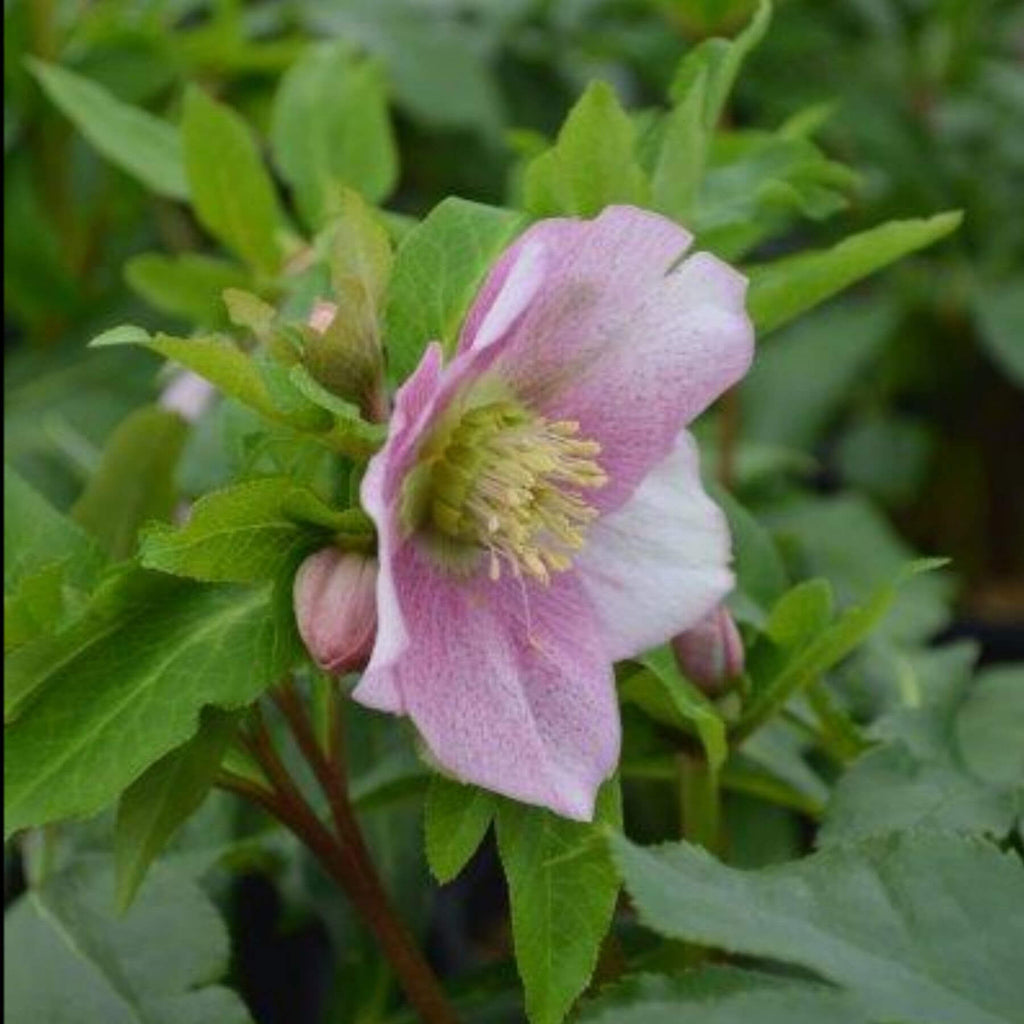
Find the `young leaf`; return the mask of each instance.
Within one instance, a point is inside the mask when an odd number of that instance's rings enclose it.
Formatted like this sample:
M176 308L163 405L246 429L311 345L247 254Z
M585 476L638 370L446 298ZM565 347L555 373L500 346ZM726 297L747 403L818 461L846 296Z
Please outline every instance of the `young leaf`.
M495 797L487 791L472 786L460 784L435 774L431 779L424 807L424 823L427 860L433 875L442 884L450 882L461 872L482 842L494 816L497 804Z
M97 545L80 526L58 512L11 468L4 466L4 594L12 593L27 577L47 570L59 561L69 560L83 569L86 578L102 563L102 556Z
M392 382L401 382L412 372L429 342L439 339L449 355L454 351L460 326L471 301L487 270L523 224L522 216L511 211L450 197L440 203L421 223L407 234L397 252L388 292L386 311L388 370Z
M765 957L807 968L848 989L872 1020L927 1021L931 1024L1012 1024L1024 1002L1024 977L1015 965L1024 940L1024 916L1012 909L1024 905L1024 872L1016 853L1004 853L984 842L924 831L890 835L832 849L802 860L756 871L737 870L720 864L700 849L683 843L644 849L616 834L612 839L613 854L644 924L672 938L757 957Z
M118 807L114 843L117 905L122 912L130 905L151 864L160 853L178 828L197 810L209 791L228 745L237 731L238 714L209 707L203 711L198 732L192 738L157 761L122 794Z
M50 99L71 119L86 138L106 157L157 193L172 199L188 200L189 188L186 178L181 139L178 129L141 109L120 101L100 85L63 67L29 59L28 66Z
M611 203L627 203L643 206L648 204L650 189L646 176L636 160L634 150L635 132L632 122L619 103L614 91L607 83L598 81L590 85L568 115L553 146L535 158L526 169L524 179L524 206L535 216L571 215L594 216Z
M56 636L21 647L6 669L20 701L18 718L6 728L5 825L8 832L65 818L92 814L108 805L153 762L194 735L201 707L210 704L231 710L251 702L287 668L295 654L291 610L273 610L271 586L248 589L209 587L131 570L101 589L85 617Z
M383 70L375 61L354 55L348 45L340 41L313 45L283 77L274 102L270 136L276 162L286 180L294 187L299 207L308 226L317 227L323 224L339 186L349 186L374 204L386 198L395 185L398 170L396 147L389 116Z
M706 127L704 117L708 73L702 68L680 101L666 117L661 143L651 180L653 208L685 225L691 217L704 171L712 131Z
M130 258L125 267L125 278L132 289L156 309L194 324L209 327L224 327L226 316L222 293L229 288L242 289L250 286L250 274L242 267L232 262L194 253L171 256L155 253L146 253Z
M956 229L962 220L961 212L948 212L925 219L894 221L846 238L830 249L805 253L748 268L750 287L748 308L757 330L762 335L779 327L865 277L908 254L931 244Z
M516 961L526 992L526 1008L531 1024L559 1024L587 984L595 968L601 944L609 928L620 883L600 833L601 825L618 825L621 820L621 798L617 778L606 783L599 794L594 824L570 821L536 807L501 801L496 819L499 849L508 883Z
M273 184L262 162L248 126L234 111L210 98L198 87L193 86L186 92L182 128L186 168L193 205L199 221L215 236L257 271L271 275L279 270L282 254L276 237L282 218Z
M251 1018L235 992L210 982L226 973L230 954L227 930L211 903L196 884L165 869L154 870L130 912L120 917L113 910L113 879L110 867L91 858L51 876L21 897L5 915L4 1013L11 1022L61 1021L67 1024L172 1024L251 1024Z
M94 536L113 560L131 557L135 553L139 529L148 521L169 519L174 509L176 498L174 474L188 431L187 423L177 414L156 406L149 406L135 411L120 424L107 443L100 465L72 510L73 518Z
M683 1024L688 1021L701 1024L868 1024L868 1018L851 997L831 986L818 982L722 967L706 967L674 976L634 975L607 991L584 1008L578 1018L579 1024Z
M944 564L942 560L921 560L907 566L894 581L879 588L864 605L849 608L833 623L801 646L755 695L748 705L735 728L734 738L747 737L796 693L844 658L863 641L890 609L900 586L913 576Z
M194 506L188 523L184 527L157 526L145 533L139 558L149 568L205 581L248 583L274 578L283 566L305 551L328 544L335 533L349 536L353 541L372 542L372 527L359 510L335 511L312 492L284 477L271 477L237 484L204 496Z
M707 39L686 54L678 67L669 90L670 99L676 104L685 101L703 77L703 125L706 131L713 132L718 124L741 67L748 54L760 43L766 33L771 16L771 3L767 0L760 0L754 16L744 30L732 40L717 38Z

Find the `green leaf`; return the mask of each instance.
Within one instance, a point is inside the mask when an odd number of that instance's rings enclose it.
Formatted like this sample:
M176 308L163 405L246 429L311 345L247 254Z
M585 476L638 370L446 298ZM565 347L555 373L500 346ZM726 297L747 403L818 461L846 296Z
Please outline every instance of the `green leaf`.
M683 97L665 119L662 139L651 180L652 200L653 208L685 224L691 217L703 176L711 134L704 121L705 99L708 75L705 69L701 69Z
M577 1018L580 1024L684 1024L689 1021L701 1024L868 1024L868 1019L849 996L828 985L794 978L786 978L723 967L710 967L676 976L639 975L628 978L585 1007Z
M248 704L281 675L295 657L293 616L272 602L272 587L241 589L205 586L131 570L112 580L98 592L85 616L56 636L21 647L7 664L8 685L20 702L18 718L5 729L7 832L69 817L90 815L108 805L153 762L191 737L197 729L200 709L208 704L231 710Z
M186 91L182 129L186 167L193 205L199 221L216 237L257 271L273 276L281 266L281 254L277 234L282 217L273 184L263 164L248 126L233 110L209 98L200 88L193 86Z
M249 583L274 578L285 565L310 549L328 544L337 533L352 543L372 541L372 527L360 510L336 511L309 490L284 477L270 477L237 484L204 496L194 506L188 523L182 527L157 526L145 533L140 554L142 563L149 568L205 581Z
M42 885L29 891L5 914L4 1003L6 1019L15 1024L40 1024L59 1021L63 1024L227 1024L250 1024L251 1018L236 993L210 982L227 973L230 952L227 930L211 903L196 884L165 869L156 869L141 890L137 902L124 917L113 912L113 878L109 865L91 858L47 878Z
M924 219L893 221L849 237L827 250L804 253L748 268L750 287L748 307L756 328L761 335L774 330L865 277L908 254L931 244L956 229L962 220L962 213L954 211Z
M211 707L204 710L198 731L191 739L158 760L122 794L118 807L114 840L117 905L122 912L128 908L152 863L164 848L177 829L197 810L209 791L227 748L237 731L238 715Z
M497 817L497 834L500 854L508 883L516 961L526 992L526 1008L531 1024L559 1024L587 984L595 968L601 944L609 928L619 888L619 880L601 836L601 826L621 823L621 798L617 779L612 779L599 792L594 824L570 821L536 807L501 801Z
M617 834L611 838L615 859L644 924L666 936L736 953L769 958L807 968L848 989L872 1020L927 1021L931 1024L1012 1024L1024 1003L1024 977L1016 966L1024 939L1024 916L1008 909L1024 906L1024 872L1016 853L1003 853L989 844L931 832L912 832L841 846L795 862L756 871L742 871L722 865L700 849L683 843L643 849Z
M634 674L626 680L621 690L622 697L639 705L656 720L687 731L695 730L705 750L712 779L716 777L728 754L724 722L707 697L681 674L670 647L666 645L639 658L647 671Z
M385 312L389 377L396 383L401 382L415 369L429 341L440 340L448 356L454 352L461 323L486 272L524 223L521 214L452 197L441 202L422 222L405 236L396 254Z
M1024 786L1024 744L1019 743L1024 731L1024 665L1018 663L1011 665L995 665L978 673L966 694L955 721L956 740L965 764L977 776L994 785Z
M4 465L4 594L11 593L27 579L41 572L49 572L55 563L70 560L83 569L85 579L103 560L96 544L80 526L58 512L11 468Z
M530 162L524 177L524 206L537 217L565 214L593 217L609 204L622 203L644 206L649 204L650 190L648 181L634 154L635 131L631 120L619 103L612 87L603 81L592 82L568 115L553 146Z
M753 604L755 613L760 617L786 589L787 577L782 559L770 534L755 518L752 514L729 493L717 485L709 482L707 486L710 494L725 512L734 544L735 568L739 590L748 598L747 605Z
M354 55L346 42L333 42L314 45L283 77L274 102L270 136L276 163L295 190L297 203L307 223L314 228L323 224L337 189L344 184L375 203L385 199L395 186L398 171L397 152L389 115L383 70L375 61Z
M186 178L180 133L175 127L137 107L121 102L100 85L65 68L29 59L28 66L48 96L70 119L99 152L158 194L180 200L188 200L189 186Z
M669 94L674 104L684 101L692 91L699 88L703 95L703 126L709 133L716 128L746 56L761 42L766 33L771 16L771 2L760 0L757 11L745 29L732 40L713 38L705 40L686 54L682 59L671 84ZM703 85L697 85L703 77Z
M209 327L221 327L227 322L222 292L229 288L244 288L250 285L250 273L235 263L194 253L171 256L154 253L146 253L130 259L125 266L125 278L132 289L156 309L194 324Z
M772 609L764 630L773 642L782 647L803 647L828 626L833 616L833 595L830 583L825 579L813 579L799 583L780 597Z
M996 285L984 285L976 291L973 301L974 313L980 327L979 337L992 358L1008 377L1024 387L1024 275Z
M906 566L896 579L875 591L862 606L854 606L843 612L836 621L796 648L795 652L769 680L759 688L745 710L735 730L736 737L745 737L775 713L796 693L844 658L864 640L891 608L899 587L914 575L939 567L945 561L925 559ZM802 603L808 596L805 590L798 598ZM788 613L784 607L778 615L783 619ZM820 619L820 608L815 615Z
M817 843L831 845L900 828L922 827L989 834L1003 839L1024 807L1024 761L1020 740L1024 723L1024 690L1009 688L998 694L986 693L989 705L979 722L977 696L971 670L977 654L972 645L964 644L908 656L907 675L918 683L906 692L913 702L888 713L872 725L871 736L884 742L859 757L837 781ZM985 772L992 763L1006 765L1006 773ZM977 773L972 766L979 754L983 760Z
M148 406L138 410L127 417L112 434L105 448L100 465L72 510L73 518L94 536L113 560L121 560L135 554L139 529L149 521L170 519L177 500L174 475L189 428L179 415L156 406Z
M432 874L442 884L449 882L459 874L482 842L495 814L497 802L492 794L476 787L461 784L435 774L431 779L424 807L426 855Z

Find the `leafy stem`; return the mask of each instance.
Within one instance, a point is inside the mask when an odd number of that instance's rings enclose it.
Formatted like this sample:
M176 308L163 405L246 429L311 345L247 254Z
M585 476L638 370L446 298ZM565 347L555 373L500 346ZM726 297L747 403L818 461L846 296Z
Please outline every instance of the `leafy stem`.
M439 982L402 920L397 916L368 851L349 798L345 769L343 730L340 714L335 716L326 751L321 746L302 700L290 679L273 692L273 698L329 802L333 831L319 819L286 769L276 749L259 708L255 706L251 728L242 735L244 745L262 769L270 788L222 770L217 784L261 806L296 835L318 859L326 872L338 883L365 924L371 929L410 1001L426 1024L457 1024L457 1019Z

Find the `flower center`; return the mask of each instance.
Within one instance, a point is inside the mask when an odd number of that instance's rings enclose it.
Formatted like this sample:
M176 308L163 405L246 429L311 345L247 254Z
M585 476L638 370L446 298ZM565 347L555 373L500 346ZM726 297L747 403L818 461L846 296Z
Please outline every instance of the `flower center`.
M497 581L504 561L517 577L525 573L547 583L552 571L564 571L572 565L572 553L582 548L587 528L599 513L582 498L581 491L605 485L608 477L595 459L601 448L597 442L578 437L579 424L570 420L548 421L512 401L499 401L466 410L451 430L430 469L429 522L437 532L455 542L482 548L490 553L490 577Z

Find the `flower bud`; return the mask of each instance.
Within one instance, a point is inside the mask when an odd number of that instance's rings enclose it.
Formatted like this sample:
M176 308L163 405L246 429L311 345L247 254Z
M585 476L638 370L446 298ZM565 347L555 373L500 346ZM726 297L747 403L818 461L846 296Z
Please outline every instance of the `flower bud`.
M693 627L672 639L671 645L681 671L707 695L716 696L726 688L726 684L740 675L744 667L744 650L738 629L731 615L724 605L719 605Z
M311 330L306 339L305 360L308 369L319 383L344 399L355 402L364 416L375 422L384 422L387 418L387 401L383 385L383 360L376 326L365 321L361 314L349 310L342 316L336 303L318 299L308 317L308 326Z
M294 605L299 632L310 654L321 668L335 676L365 667L373 647L377 626L376 597L377 559L328 547L308 557L299 568L294 583Z

